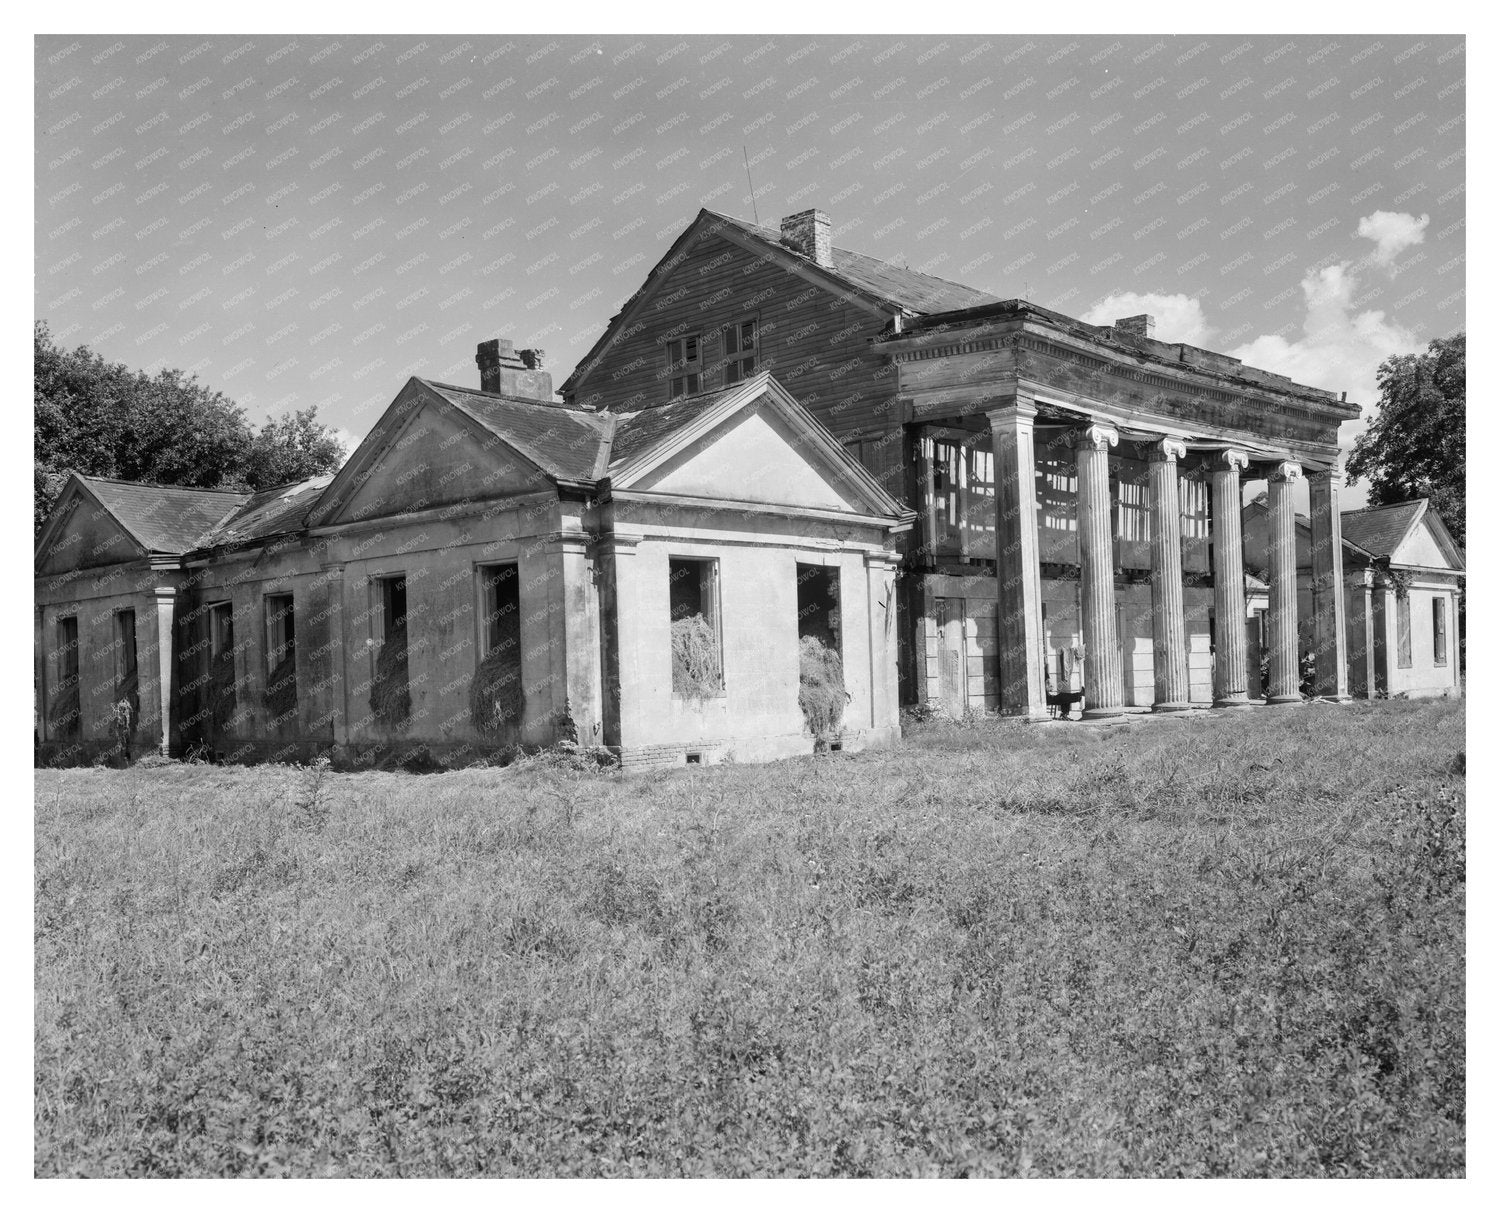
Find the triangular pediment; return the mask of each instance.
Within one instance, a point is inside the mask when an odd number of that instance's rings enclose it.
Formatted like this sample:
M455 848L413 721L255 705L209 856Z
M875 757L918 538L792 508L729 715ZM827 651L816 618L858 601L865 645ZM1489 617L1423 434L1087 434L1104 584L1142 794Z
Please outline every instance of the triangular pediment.
M901 517L903 511L848 452L769 375L761 375L737 392L724 393L688 423L679 426L611 472L615 489L730 504L743 503L868 516Z
M309 525L324 526L408 514L429 509L524 495L553 487L550 479L536 465L496 435L487 431L415 378L406 385L325 492L322 500L309 519Z
M1396 566L1463 571L1463 563L1446 529L1429 507L1403 538L1391 558L1391 563Z
M34 572L40 576L52 576L83 568L92 568L135 561L147 555L145 548L132 536L105 506L89 493L77 477L72 477L65 485L39 536L34 554Z

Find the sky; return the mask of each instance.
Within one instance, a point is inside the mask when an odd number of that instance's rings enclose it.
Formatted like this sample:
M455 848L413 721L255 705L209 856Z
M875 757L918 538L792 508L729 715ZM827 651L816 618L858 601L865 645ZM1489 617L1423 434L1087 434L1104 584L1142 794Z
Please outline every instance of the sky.
M544 350L558 385L701 206L775 227L781 216L817 206L831 216L835 244L1102 324L1143 310L1157 317L1156 337L1216 349L1373 407L1379 361L1465 327L1465 40L1459 36L981 36L38 37L35 61L35 312L58 340L146 370L179 366L232 397L253 420L312 405L350 441L364 434L411 374L476 386L475 344L496 335Z

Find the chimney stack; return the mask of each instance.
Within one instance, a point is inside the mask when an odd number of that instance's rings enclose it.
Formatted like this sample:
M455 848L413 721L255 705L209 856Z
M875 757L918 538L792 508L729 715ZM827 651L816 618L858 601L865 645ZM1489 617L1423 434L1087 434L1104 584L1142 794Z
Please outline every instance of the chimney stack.
M820 266L832 267L831 222L826 213L813 209L782 218L780 223L781 243L788 248L807 257Z
M1141 314L1134 316L1118 319L1114 323L1113 327L1116 333L1128 334L1140 338L1154 338L1155 320L1151 314Z
M480 373L480 390L549 404L554 403L551 374L543 369L544 351L540 349L515 350L513 342L502 337L478 344L475 360Z

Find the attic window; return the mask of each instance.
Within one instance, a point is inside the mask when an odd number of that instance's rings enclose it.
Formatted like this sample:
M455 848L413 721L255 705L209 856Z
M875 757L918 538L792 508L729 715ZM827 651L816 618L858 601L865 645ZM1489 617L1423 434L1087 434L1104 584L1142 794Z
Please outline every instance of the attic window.
M728 386L741 382L754 374L756 369L757 321L753 318L729 326L723 330L725 362L724 367L724 385Z
M666 345L667 375L669 379L669 396L674 399L681 396L695 394L701 390L701 334L692 334L670 341Z

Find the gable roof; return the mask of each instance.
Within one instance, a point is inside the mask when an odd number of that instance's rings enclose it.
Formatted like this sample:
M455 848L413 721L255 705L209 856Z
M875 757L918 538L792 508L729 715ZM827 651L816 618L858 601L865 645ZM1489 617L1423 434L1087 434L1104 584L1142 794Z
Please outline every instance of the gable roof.
M1385 558L1392 556L1425 510L1426 500L1417 500L1385 506L1342 512L1342 533L1374 556Z
M781 244L780 231L710 211L703 212L724 225L841 280L846 285L910 313L921 315L977 307L1000 302L998 297L975 288L883 261L871 256L836 247L832 247L832 267L820 267L808 257Z
M418 378L419 382L492 434L509 444L555 481L590 481L602 473L604 455L616 422L611 415L593 413L561 404L527 400Z
M705 232L726 235L742 244L781 259L804 274L820 280L831 290L852 293L873 307L917 315L985 306L1001 302L997 297L974 288L889 263L867 255L836 247L832 248L832 266L825 267L781 243L779 231L703 209L647 274L643 282L608 322L603 332L558 390L566 394L610 346L628 318L678 264L683 250Z
M1409 501L1343 512L1341 516L1343 534L1375 557L1390 560L1418 525L1425 524L1431 528L1438 545L1452 562L1456 571L1463 571L1465 564L1464 557L1439 515L1431 509L1428 499L1420 498Z
M180 555L195 547L233 512L252 498L246 492L184 488L77 475L77 479L88 492L147 553Z
M763 402L798 434L805 459L820 459L869 514L905 520L915 516L894 500L871 474L770 374L763 371L731 388L687 397L633 414L621 415L611 448L608 466L609 488L626 488L748 407Z

